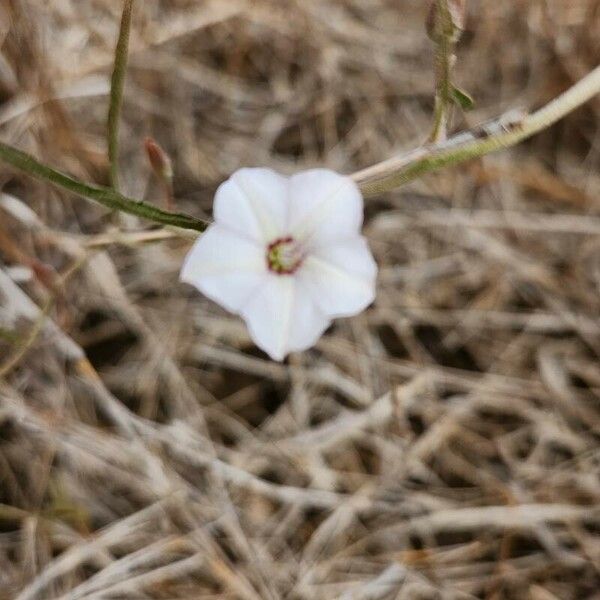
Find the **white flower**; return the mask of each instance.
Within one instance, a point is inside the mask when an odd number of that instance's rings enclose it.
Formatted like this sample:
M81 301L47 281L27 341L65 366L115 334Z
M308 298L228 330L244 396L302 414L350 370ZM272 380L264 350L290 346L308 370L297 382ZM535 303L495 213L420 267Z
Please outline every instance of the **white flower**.
M282 360L289 352L304 350L315 344L333 318L354 315L366 308L374 299L377 268L364 237L360 234L363 218L363 200L359 189L351 179L325 169L316 169L285 177L269 169L247 168L237 171L217 189L214 206L214 223L200 236L186 258L181 273L181 279L193 285L214 301L245 319L254 342L275 360Z

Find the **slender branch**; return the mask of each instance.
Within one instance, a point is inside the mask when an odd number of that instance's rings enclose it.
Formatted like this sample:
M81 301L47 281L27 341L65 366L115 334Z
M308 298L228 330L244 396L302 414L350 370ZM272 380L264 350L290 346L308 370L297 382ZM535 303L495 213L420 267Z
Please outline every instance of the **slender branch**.
M199 231L206 229L207 223L181 213L164 211L142 201L129 198L110 188L88 184L80 181L39 162L33 157L6 144L0 142L0 160L20 170L37 179L51 183L58 187L98 203L110 209L121 211L161 224Z
M108 117L108 151L110 166L110 178L112 187L117 191L119 187L119 170L118 166L119 150L119 127L127 62L133 4L133 0L125 0L123 10L118 40L115 52L114 65L111 82L110 103Z
M463 132L442 143L426 145L407 154L392 158L355 173L351 176L357 183L365 196L375 195L394 189L423 175L447 166L454 165L515 145L552 125L574 110L600 93L600 65L561 95L539 110L529 115L512 112L489 124L472 131Z
M0 379L3 378L18 365L29 352L43 330L46 324L46 320L60 293L60 291L73 276L85 263L86 256L78 259L61 275L57 284L57 289L46 302L40 311L38 316L22 343L17 349L14 355L8 358L4 363L0 365Z

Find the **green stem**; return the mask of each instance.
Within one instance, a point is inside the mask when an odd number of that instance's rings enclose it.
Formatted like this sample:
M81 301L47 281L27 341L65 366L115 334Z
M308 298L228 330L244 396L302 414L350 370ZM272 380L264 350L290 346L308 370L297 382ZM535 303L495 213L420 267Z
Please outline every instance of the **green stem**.
M453 137L443 143L426 145L411 152L382 162L351 175L366 196L379 194L401 186L423 175L447 166L454 165L515 145L549 127L600 93L600 65L564 93L536 112L515 118L513 113L477 130L464 132Z
M115 59L111 82L110 103L108 117L108 151L110 167L110 178L112 187L117 191L119 187L119 170L118 166L119 150L119 131L120 117L123 99L124 82L126 73L133 4L133 0L125 0L123 10L118 40L115 52Z
M429 137L429 141L435 143L446 140L448 113L451 102L451 80L452 62L454 54L454 42L455 30L448 4L448 0L437 0L433 26L433 35L436 45L435 59L436 89L433 127Z
M33 157L6 144L0 142L0 160L20 170L37 179L51 183L56 186L80 196L94 201L110 209L124 212L161 224L199 231L203 231L208 227L206 223L185 214L165 211L144 202L126 197L115 190L109 188L87 184L65 174L39 162Z
M420 176L446 166L458 164L516 144L547 128L600 93L600 65L563 94L536 112L516 118L502 118L477 130L462 133L440 144L427 145L408 154L393 158L353 174L353 178L366 196L382 193L400 186ZM112 189L86 184L39 162L28 154L0 142L0 160L36 178L53 184L58 187L99 203L108 208L125 212L162 224L203 232L208 224L185 214L164 211L146 203L129 198Z

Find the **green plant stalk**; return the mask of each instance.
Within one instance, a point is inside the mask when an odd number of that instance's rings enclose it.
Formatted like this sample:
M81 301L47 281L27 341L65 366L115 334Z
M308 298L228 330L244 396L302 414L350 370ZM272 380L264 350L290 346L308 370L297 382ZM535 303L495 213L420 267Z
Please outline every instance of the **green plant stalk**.
M181 213L165 211L144 202L127 197L116 191L106 187L91 185L80 181L39 162L33 157L6 144L0 142L0 160L23 172L37 179L51 183L58 187L82 197L96 202L110 209L125 212L160 224L198 231L205 231L207 223Z
M428 140L433 143L444 141L446 137L449 108L452 102L451 93L451 80L452 62L454 54L454 44L453 39L455 32L451 14L446 0L436 0L437 11L435 16L434 33L436 46L435 57L436 92L435 99L433 127Z
M518 119L498 120L494 126L485 127L477 131L464 132L440 144L427 145L410 153L387 160L355 173L351 176L366 197L389 191L411 181L420 176L447 166L458 164L516 144L547 128L600 93L600 65L563 94L538 111ZM97 202L110 209L122 211L157 223L201 232L207 228L207 223L184 214L164 211L146 203L129 198L112 189L84 183L39 162L28 154L0 142L0 160L38 179Z
M119 169L118 165L119 153L119 128L123 97L124 84L126 72L133 6L133 0L125 0L123 8L118 41L115 52L114 66L111 81L110 102L107 127L109 165L110 163L110 177L111 185L115 190L119 190Z
M401 186L423 175L447 166L455 165L515 145L549 127L600 93L600 65L564 93L536 112L523 115L519 118L501 119L497 120L494 125L474 131L463 132L442 143L426 145L407 154L392 158L355 173L351 176L358 185L365 196L376 195Z

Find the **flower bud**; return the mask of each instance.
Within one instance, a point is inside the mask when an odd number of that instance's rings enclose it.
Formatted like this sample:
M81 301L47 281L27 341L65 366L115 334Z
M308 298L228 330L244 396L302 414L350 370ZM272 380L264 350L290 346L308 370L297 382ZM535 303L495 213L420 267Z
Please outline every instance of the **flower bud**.
M153 138L146 137L144 141L144 146L148 159L153 171L163 188L166 208L170 210L174 209L175 202L173 188L173 170L171 161L167 154Z
M448 36L455 42L460 38L466 25L467 4L467 0L431 0L430 7L426 23L427 33L432 40L437 40L440 34ZM439 8L445 4L448 12L447 19L439 19Z
M147 137L144 141L144 145L149 162L155 175L163 182L172 180L173 176L173 171L171 161L167 154L153 138Z

